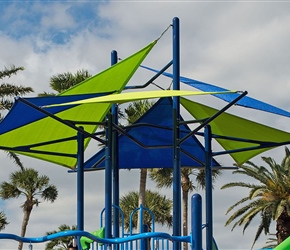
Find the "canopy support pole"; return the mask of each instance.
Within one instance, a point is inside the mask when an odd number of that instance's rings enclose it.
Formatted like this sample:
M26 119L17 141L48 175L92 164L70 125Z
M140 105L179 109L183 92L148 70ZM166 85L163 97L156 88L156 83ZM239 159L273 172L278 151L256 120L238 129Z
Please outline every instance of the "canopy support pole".
M180 115L180 97L173 97L173 236L181 236L181 170L180 147L179 143L180 137L179 119ZM173 20L173 90L180 90L180 51L179 45L180 47L179 41L180 37L179 36L179 20L176 16ZM177 250L181 249L181 242L173 242L173 249Z
M113 232L114 237L117 238L119 237L119 209L116 207L119 207L119 163L118 165L119 160L118 139L118 131L114 131L112 135L113 136L112 141L112 157L113 179L113 202L114 208L113 219L114 223ZM117 104L113 104L111 109L112 113L112 119L114 124L118 125L118 106ZM114 49L111 53L111 65L117 64L118 60L117 53ZM119 250L119 244L114 244L114 250Z
M84 128L80 127L80 132L79 130L77 134L77 143L78 147L77 158L77 229L83 231L84 229L84 135L81 131ZM81 249L79 238L77 241L79 245L79 249Z
M112 183L112 114L109 112L106 117L107 122L106 123L106 140L105 153L106 157L105 164L105 238L110 239L112 236ZM107 249L107 245L105 245L105 249Z
M205 166L206 184L206 189L205 193L206 199L206 250L212 250L213 234L213 212L212 201L213 197L212 188L212 165L211 167L212 159L212 147L211 145L212 137L210 124L205 127L205 160L206 168Z
M192 195L191 200L191 230L192 230L191 234L192 238L191 245L191 250L198 250L202 249L202 200L201 195L196 193L197 194Z

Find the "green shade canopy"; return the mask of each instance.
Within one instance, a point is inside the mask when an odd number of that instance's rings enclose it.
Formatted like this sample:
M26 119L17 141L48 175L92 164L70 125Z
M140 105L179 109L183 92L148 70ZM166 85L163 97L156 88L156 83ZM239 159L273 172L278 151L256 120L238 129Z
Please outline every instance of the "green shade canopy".
M290 143L290 133L276 129L236 116L227 113L223 113L211 122L210 123L212 134L224 137L234 137L232 138L220 138L216 137L216 139L221 146L227 151L243 149L262 146L266 148L260 147L262 148L246 151L229 153L238 165L242 164L253 157L275 146L274 143ZM212 116L218 112L218 110L192 101L184 98L181 98L180 102L191 115L197 119L204 119ZM239 138L243 140L234 140L233 138Z
M75 137L78 132L74 129L47 116L37 120L34 119L35 114L40 112L32 108L27 107L23 111L20 117L13 117L9 116L10 124L12 124L19 119L30 119L31 117L32 122L26 122L25 126L20 126L4 132L0 134L0 148L12 151L58 164L70 168L74 168L76 164L77 144ZM62 93L60 96L76 95L92 93L100 93L116 91L121 92L129 80L150 51L156 43L156 40L136 53L96 75L90 78ZM97 103L86 107L82 105L68 108L54 114L58 117L64 120L91 122L101 122L112 105L108 103L102 104ZM97 125L83 125L85 131L92 133L97 130ZM85 141L85 146L87 146L90 140L88 137ZM26 152L18 149L25 148ZM67 154L67 156L57 154Z

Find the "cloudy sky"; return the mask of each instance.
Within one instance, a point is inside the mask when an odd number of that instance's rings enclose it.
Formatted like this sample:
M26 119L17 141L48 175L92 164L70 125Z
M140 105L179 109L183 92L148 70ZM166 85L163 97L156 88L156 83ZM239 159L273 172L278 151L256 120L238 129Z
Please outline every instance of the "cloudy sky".
M148 1L76 1L0 1L0 68L11 65L22 66L26 69L8 81L33 87L36 94L45 91L49 91L49 79L52 75L69 71L74 72L80 69L88 69L91 74L97 74L110 65L110 52L117 49L119 57L126 58L155 39L171 24L174 17L179 17L181 38L181 75L217 85L228 89L247 90L251 96L289 111L290 73L289 69L290 55L289 45L290 41L290 2L286 1ZM32 167L49 176L51 180L59 189L59 197L54 204L43 203L33 210L26 236L34 237L41 236L47 231L55 230L62 223L71 225L76 223L76 175L66 173L67 169L37 160L22 157L26 167ZM231 232L230 227L223 227L227 218L225 214L228 207L246 194L243 190L220 191L220 186L233 179L240 180L228 171L223 174L216 184L214 195L214 235L220 249L250 249L258 221L243 235L240 227ZM100 212L104 205L104 176L102 172L86 174L85 207L85 230L90 231L99 228ZM172 53L171 28L161 39L144 62L148 67L161 68L170 60ZM248 118L289 132L289 119L266 113L235 107L234 112ZM19 234L22 218L20 206L22 201L18 199L5 201L0 203L10 222L4 232ZM121 193L138 189L138 171L121 171ZM4 153L0 153L1 169L0 182L5 181L11 172L17 169ZM262 154L274 158L279 164L284 154L284 149L281 147ZM16 249L17 242L1 240L0 249ZM216 159L226 166L232 166L233 160L228 157ZM140 72L140 78L133 77L131 85L143 82L144 73ZM225 104L209 98L208 103L220 107ZM263 246L266 238L262 236L260 241L256 244L257 248ZM159 83L169 87L171 81L164 79ZM251 160L258 164L261 163L261 155ZM148 187L155 189L154 183L149 181ZM43 249L43 245L34 245L34 249ZM171 195L171 190L159 191ZM271 232L275 231L274 223Z

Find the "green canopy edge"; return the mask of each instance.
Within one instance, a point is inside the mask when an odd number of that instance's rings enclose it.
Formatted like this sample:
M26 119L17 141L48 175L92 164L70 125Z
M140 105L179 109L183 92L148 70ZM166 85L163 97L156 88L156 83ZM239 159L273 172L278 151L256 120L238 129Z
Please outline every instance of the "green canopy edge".
M259 141L267 143L268 142L281 143L290 141L290 133L280 130L245 119L228 113L222 113L222 114L210 122L211 129L213 135L218 135ZM196 119L204 119L209 117L213 115L218 112L218 110L199 103L194 102L185 98L181 98L180 101L186 110ZM254 146L259 146L259 144L250 142L230 140L226 139L220 139L216 138L217 142L226 150L234 150L253 147ZM259 154L274 147L270 147L268 148L262 148L248 151L244 151L240 152L230 153L231 156L238 165L242 164Z

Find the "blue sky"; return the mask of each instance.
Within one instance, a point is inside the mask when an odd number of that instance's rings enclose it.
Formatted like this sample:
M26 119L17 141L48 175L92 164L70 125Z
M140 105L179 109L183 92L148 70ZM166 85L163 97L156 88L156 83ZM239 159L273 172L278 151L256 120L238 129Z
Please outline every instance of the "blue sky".
M53 44L65 44L69 42L82 30L88 30L95 33L100 36L110 36L102 32L105 26L109 24L109 20L101 18L98 14L99 5L105 5L106 1L53 1L0 1L0 7L4 14L0 16L1 25L0 30L3 35L7 35L9 38L19 40L29 37L39 37L44 40L50 42L48 46L53 46ZM35 50L41 49L36 46ZM49 49L45 47L44 50Z
M290 55L290 6L290 2L247 1L72 1L0 1L0 68L10 65L24 66L25 70L8 80L15 83L34 87L35 94L49 90L49 80L52 75L69 71L74 72L80 69L87 69L94 75L110 66L110 52L117 49L119 57L126 58L154 40L169 26L175 16L180 17L181 45L181 72L183 76L214 84L228 89L247 90L251 96L289 111L290 73L289 69ZM33 211L27 234L29 236L41 236L44 232L56 229L62 223L75 224L75 176L67 173L67 169L29 158L22 158L27 167L33 167L50 177L52 183L59 187L59 199L53 204L43 203ZM231 232L230 227L224 227L226 209L246 193L241 190L219 190L220 186L237 177L225 172L216 185L214 196L215 237L220 249L248 249L251 245L258 221L243 235L240 227ZM99 224L99 213L103 207L104 197L102 188L104 179L103 173L92 173L86 176L86 209L85 228L89 231L95 230ZM171 58L172 50L170 28L145 59L144 65L158 69L163 67ZM290 121L285 118L235 107L231 111L246 118L288 131ZM20 206L22 200L0 201L1 208L5 208L10 223L5 232L19 234L22 217ZM122 172L122 193L138 189L138 171L131 171L130 175L126 172ZM1 169L0 182L4 181L15 168L4 153L0 155ZM266 152L263 156L273 156L279 163L285 153L283 148ZM223 107L224 103L215 99L202 98L198 100L214 107ZM148 79L142 70L136 78L132 79L131 85L144 83ZM16 249L17 242L0 241L0 249ZM216 160L229 167L233 164L233 160L226 157ZM165 86L170 86L170 79L162 79L157 83ZM262 237L256 247L263 246L266 237ZM171 190L160 190L163 194L172 195ZM259 155L252 160L258 163L261 162ZM149 181L149 187L155 188L155 184ZM94 152L95 148L91 147L87 154ZM34 245L34 249L42 249L41 246ZM272 232L276 229L273 223Z

